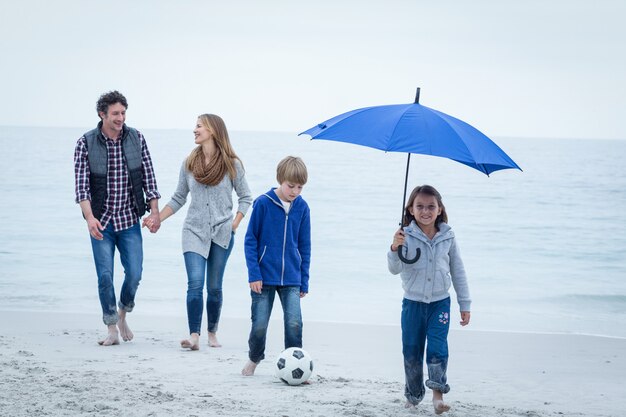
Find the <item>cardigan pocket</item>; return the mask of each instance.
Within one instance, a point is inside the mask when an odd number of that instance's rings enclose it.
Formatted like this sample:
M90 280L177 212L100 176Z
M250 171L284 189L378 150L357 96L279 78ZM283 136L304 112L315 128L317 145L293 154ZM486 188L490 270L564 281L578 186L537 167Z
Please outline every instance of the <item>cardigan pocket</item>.
M405 291L414 295L423 295L425 291L424 287L426 280L426 266L419 268L412 268L412 269L407 280L403 280L403 286Z
M447 293L451 285L451 276L449 271L437 270L435 274L435 282L433 288L433 296L439 296Z

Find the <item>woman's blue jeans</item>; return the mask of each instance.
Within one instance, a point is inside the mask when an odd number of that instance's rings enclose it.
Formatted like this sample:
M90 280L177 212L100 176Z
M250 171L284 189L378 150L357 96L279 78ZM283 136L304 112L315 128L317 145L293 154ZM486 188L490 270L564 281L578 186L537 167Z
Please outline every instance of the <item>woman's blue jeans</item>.
M234 245L234 235L231 235L231 240L227 250L212 242L208 259L194 252L184 252L184 257L188 280L187 296L186 300L189 330L190 333L201 333L201 327L203 311L203 291L206 277L207 298L206 303L208 332L217 333L223 300L222 288L223 278L227 261Z
M104 240L98 240L91 237L92 250L98 279L98 291L103 314L103 321L105 325L115 325L119 318L116 303L116 298L114 286L114 263L115 247L119 250L121 263L124 269L124 279L120 294L119 308L127 312L131 312L135 305L135 295L141 279L142 273L143 254L141 229L138 222L129 228L121 231L115 232L110 222L102 233Z
M403 299L401 321L404 364L406 381L405 388L405 396L410 403L417 404L422 400L425 394L425 389L423 381L423 371L424 349L426 344L426 359L429 378L426 382L426 386L431 389L446 393L450 390L446 376L448 357L448 349L447 338L450 322L450 297L433 303L424 303Z
M278 293L283 310L284 328L284 345L285 349L291 347L302 347L302 320L300 304L300 286L275 286L263 285L261 294L251 291L252 302L251 313L252 328L249 337L249 358L253 363L258 363L265 358L264 354L265 350L267 330L275 296Z

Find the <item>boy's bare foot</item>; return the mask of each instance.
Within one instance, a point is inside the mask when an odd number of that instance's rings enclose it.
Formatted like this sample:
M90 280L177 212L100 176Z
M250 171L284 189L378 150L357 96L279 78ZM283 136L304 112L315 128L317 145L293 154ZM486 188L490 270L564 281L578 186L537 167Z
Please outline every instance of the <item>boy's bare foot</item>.
M250 360L249 360L244 367L240 373L244 376L253 376L257 365L256 363Z
M433 403L435 414L439 415L450 410L450 406L447 404L442 400L436 399L437 400L433 400Z
M222 347L217 338L216 333L209 332L208 335L208 342L210 347L216 347L214 348Z
M199 334L195 333L192 333L189 339L185 339L180 342L182 348L189 349L193 351L199 350Z
M118 331L115 325L109 325L108 328L108 335L102 340L98 341L98 345L104 346L119 345L119 338Z
M128 325L125 318L126 316L126 312L120 309L119 314L119 319L117 325L119 329L120 334L122 338L125 342L129 341L133 339L134 335L128 326Z

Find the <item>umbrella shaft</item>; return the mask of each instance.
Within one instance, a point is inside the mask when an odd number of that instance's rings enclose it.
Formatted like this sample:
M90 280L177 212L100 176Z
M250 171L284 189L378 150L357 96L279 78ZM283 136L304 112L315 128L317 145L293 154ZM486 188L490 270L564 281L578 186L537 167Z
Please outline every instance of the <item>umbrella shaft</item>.
M408 180L410 161L411 153L409 152L408 154L407 161L405 179L403 198L400 225L401 227L403 224L405 210L406 196Z

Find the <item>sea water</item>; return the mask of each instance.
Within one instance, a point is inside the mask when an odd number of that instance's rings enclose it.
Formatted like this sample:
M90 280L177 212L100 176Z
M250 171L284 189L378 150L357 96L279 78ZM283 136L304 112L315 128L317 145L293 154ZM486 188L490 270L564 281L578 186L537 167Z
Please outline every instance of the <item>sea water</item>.
M489 176L447 159L421 155L411 156L408 194L415 185L432 184L442 193L451 225L455 231L469 279L472 301L472 329L502 331L574 333L626 337L626 145L626 141L555 139L494 138L497 143L524 169L499 171ZM407 154L383 152L355 145L298 137L296 133L231 132L231 142L244 164L249 185L255 197L276 185L275 166L284 155L301 155L309 168L309 180L301 194L310 205L312 220L312 255L310 293L302 302L304 320L331 321L398 325L402 293L399 277L387 272L386 254L400 220ZM87 228L74 197L73 151L77 138L89 128L0 127L0 196L0 309L48 311L100 314L96 278ZM181 335L186 331L185 309L186 277L181 248L181 229L187 207L163 223L157 235L144 231L144 273L137 297L137 310L144 314L181 316ZM194 146L192 130L145 130L162 198L161 207L169 200L177 184L180 164ZM236 242L224 276L224 317L250 317L250 301L242 242L248 221L245 217L236 236ZM116 263L116 289L121 287L123 271L118 259ZM453 295L453 328L458 327L458 307Z

